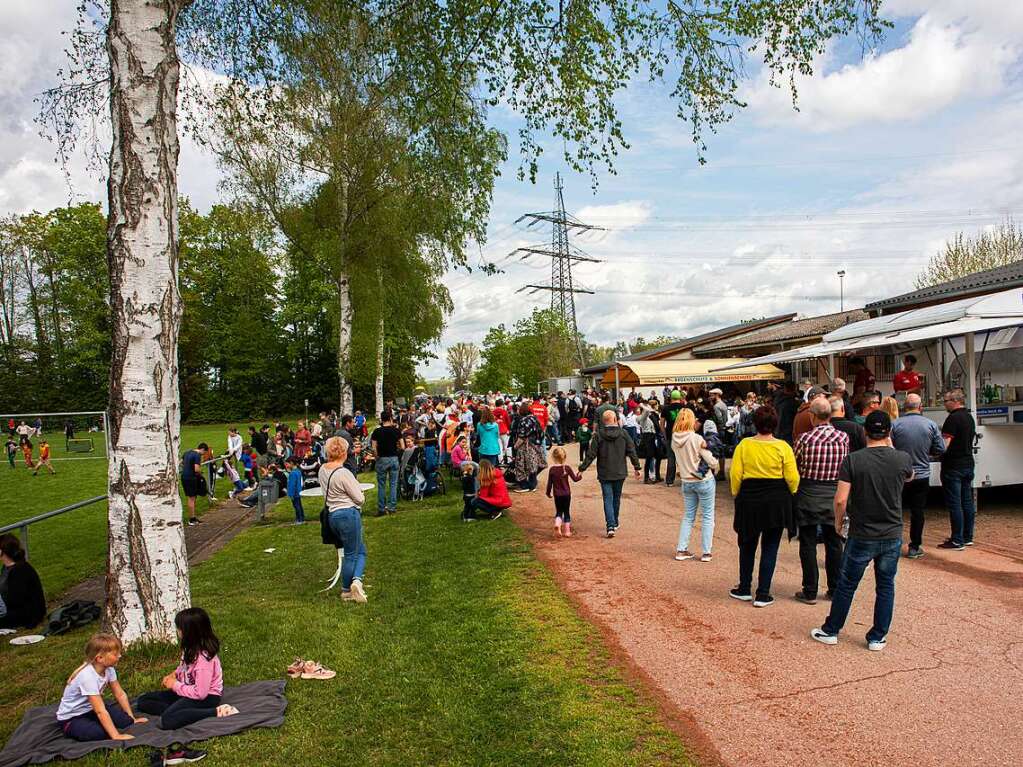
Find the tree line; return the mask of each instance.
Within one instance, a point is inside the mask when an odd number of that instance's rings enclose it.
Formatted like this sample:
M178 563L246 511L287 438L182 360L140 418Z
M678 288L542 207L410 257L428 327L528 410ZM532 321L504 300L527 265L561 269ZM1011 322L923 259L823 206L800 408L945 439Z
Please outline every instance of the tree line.
M281 240L272 223L258 208L243 201L214 207L204 216L183 199L179 204L180 243L178 260L182 315L177 355L183 419L195 422L242 419L301 412L305 398L313 410L337 406L337 320L330 285L304 255ZM110 281L106 255L107 219L98 204L84 203L45 212L5 216L0 224L0 412L54 412L107 408L111 353ZM394 312L384 325L382 378L385 397L403 396L414 387L416 366L442 330L447 299L444 289L408 262L382 275L389 297L433 291L436 299L418 302L419 311ZM371 286L355 283L354 401L367 410L374 406L380 309L375 276Z

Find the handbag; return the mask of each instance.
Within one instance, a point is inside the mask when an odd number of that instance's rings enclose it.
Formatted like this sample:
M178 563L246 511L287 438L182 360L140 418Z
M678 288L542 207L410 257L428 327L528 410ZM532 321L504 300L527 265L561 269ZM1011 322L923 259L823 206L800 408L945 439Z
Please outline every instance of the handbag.
M337 548L341 548L343 544L329 523L329 516L330 512L327 502L327 495L332 477L342 466L333 470L328 477L328 481L324 487L324 504L320 514L320 524L321 540L324 545L331 545Z

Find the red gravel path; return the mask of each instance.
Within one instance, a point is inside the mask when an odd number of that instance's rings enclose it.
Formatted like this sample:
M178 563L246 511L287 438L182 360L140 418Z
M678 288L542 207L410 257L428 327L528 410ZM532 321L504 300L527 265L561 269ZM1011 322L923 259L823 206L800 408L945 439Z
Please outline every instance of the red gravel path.
M978 520L978 545L962 553L934 550L948 526L930 518L925 536L926 557L918 561L901 560L896 589L896 613L887 649L879 654L866 651L863 638L871 622L874 578L867 571L838 647L822 646L808 637L809 629L824 622L829 602L807 607L791 598L801 585L797 542L783 542L773 586L776 604L761 610L726 596L737 579L737 551L731 527L733 509L726 482L718 483L714 563L672 560L683 503L678 489L627 479L618 536L610 541L603 537L603 519L594 469L573 490L574 538L555 540L552 531L553 504L540 493L516 496L511 516L534 541L536 550L583 612L600 627L610 644L667 705L668 714L710 760L737 766L902 765L1023 765L1023 550L1004 548L1005 540L1018 540L1023 514L1010 519L1011 536L1001 526L1007 518ZM695 530L689 548L699 549L699 528ZM1004 546L984 546L987 533Z

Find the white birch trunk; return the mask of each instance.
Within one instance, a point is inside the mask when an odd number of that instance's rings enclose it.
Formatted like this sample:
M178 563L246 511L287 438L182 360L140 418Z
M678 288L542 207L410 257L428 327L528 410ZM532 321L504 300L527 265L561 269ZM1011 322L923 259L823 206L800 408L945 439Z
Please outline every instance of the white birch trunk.
M339 326L338 367L340 414L353 414L353 397L351 383L347 375L350 365L353 312L349 278L346 270L342 268L338 274Z
M143 640L175 640L174 615L190 604L188 564L177 485L180 413L176 348L182 307L177 284L177 171L179 147L175 126L179 71L175 42L176 17L188 0L112 0L107 42L110 65L113 144L110 156L108 254L111 288L112 340L108 481L109 513L106 625L127 643Z
M378 287L379 317L376 362L375 397L375 414L378 418L383 409L384 405L383 383L385 358L384 353L384 306L383 279L382 270L378 270Z

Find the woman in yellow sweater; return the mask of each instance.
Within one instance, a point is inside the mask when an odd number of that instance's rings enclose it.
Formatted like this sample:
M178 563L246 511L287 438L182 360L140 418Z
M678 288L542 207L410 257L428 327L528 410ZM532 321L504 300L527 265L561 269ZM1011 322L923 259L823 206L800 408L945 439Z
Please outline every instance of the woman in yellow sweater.
M770 590L783 530L789 530L789 540L796 534L792 500L800 482L793 450L788 443L773 436L778 423L778 413L768 404L754 411L753 419L757 434L742 440L735 449L730 474L731 489L736 502L733 528L737 534L739 550L739 584L729 592L731 597L743 601L753 601L754 607L767 607L774 602ZM752 575L758 544L761 553L756 594L752 593Z

